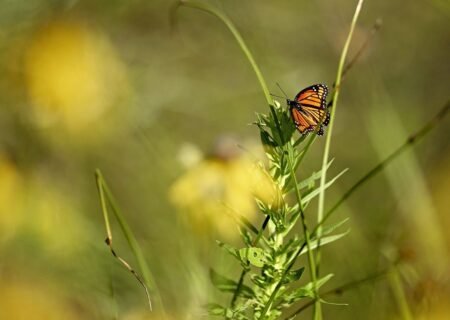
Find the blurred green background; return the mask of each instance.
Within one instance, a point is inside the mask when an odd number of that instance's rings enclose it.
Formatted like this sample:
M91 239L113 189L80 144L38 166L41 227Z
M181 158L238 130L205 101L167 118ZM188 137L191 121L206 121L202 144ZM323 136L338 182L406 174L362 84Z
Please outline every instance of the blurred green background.
M255 160L261 157L257 127L249 125L255 120L255 112L267 112L266 102L253 72L228 30L215 18L197 10L182 7L175 15L175 24L169 23L173 1L151 1L1 0L0 5L0 319L164 319L160 306L148 314L144 293L134 278L112 257L103 241L106 235L93 174L100 167L136 235L156 279L165 306L167 319L198 319L205 316L204 303L229 300L209 285L208 270L210 266L236 279L240 267L216 246L215 239L239 244L239 231L225 216L224 203L217 204L217 192L232 190L224 201L260 225L263 218L254 207L247 174ZM448 1L369 1L365 2L349 53L352 56L370 34L375 19L382 18L383 26L345 80L337 112L331 154L335 159L330 175L350 169L326 195L329 206L359 178L431 118L448 99L450 68L449 54L450 8ZM381 270L399 257L405 262L398 279L414 319L450 319L449 235L450 179L449 119L362 188L338 212L334 220L350 217L351 234L324 249L322 273L335 273L326 290ZM245 38L273 93L280 94L274 82L279 82L291 97L306 86L320 82L331 87L356 1L231 0L210 2L228 14ZM402 319L392 279L385 278L329 299L349 306L324 306L325 319ZM320 168L324 138L316 142L299 173L301 178ZM137 266L116 223L112 223L115 249L133 266ZM317 217L313 205L307 212L312 223Z

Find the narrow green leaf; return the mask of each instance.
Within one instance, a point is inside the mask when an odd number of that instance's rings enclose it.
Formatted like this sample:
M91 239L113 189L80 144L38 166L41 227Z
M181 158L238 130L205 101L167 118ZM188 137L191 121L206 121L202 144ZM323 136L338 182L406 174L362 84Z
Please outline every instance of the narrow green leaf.
M305 195L302 199L302 204L304 204L305 205L315 197L320 194L320 192L321 188L319 187L309 193ZM345 173L348 169L345 169L324 185L324 189L326 189L330 187L335 181Z
M321 302L325 304L339 306L347 306L350 304L346 303L339 303L331 302L321 299L320 300Z
M252 246L254 240L253 239L249 231L245 228L239 228L239 231L242 239L245 245L249 247Z
M210 278L213 285L219 290L225 292L234 292L237 288L237 283L233 280L229 279L224 276L221 275L212 269L210 269ZM254 293L252 289L246 285L242 284L240 287L240 290L239 295L240 295L246 298L252 298L254 297Z
M216 242L219 246L220 247L224 249L230 254L239 260L240 260L240 256L238 250L230 245L222 242L218 240L216 240Z
M321 278L316 281L316 288L317 290L327 282L335 275L331 273ZM314 284L315 283L311 282L304 286L304 288L311 289L312 291Z
M345 223L349 221L349 218L346 218L341 221L331 225L327 225L323 227L322 234L323 235L327 235L331 233L337 229L338 228L345 224Z
M238 217L242 224L246 227L251 231L256 234L258 234L259 230L245 217L243 215L239 215Z
M286 284L289 283L296 281L300 279L305 269L303 266L302 268L292 271L289 272L285 278L283 282L284 283Z
M320 245L321 247L325 245L333 242L343 237L349 233L350 231L351 230L347 230L346 232L339 234L330 236L322 237L320 240ZM318 241L319 240L315 239L310 242L310 247L312 251L318 247ZM304 254L308 251L306 250L301 253L302 254Z
M208 312L209 315L214 316L225 316L226 310L227 309L218 304L214 303L208 303L205 307Z
M255 199L255 201L259 209L263 214L267 214L268 209L265 203L258 199Z
M322 173L322 169L314 173L313 171L313 173L310 177L302 181L298 184L299 188L299 189L303 189L309 187L311 184L314 185L314 181L320 179ZM335 159L331 159L327 165L325 169L326 171L330 167L334 160Z
M283 299L281 303L285 306L289 306L296 302L297 301L303 298L315 298L314 289L314 282L310 281L312 282L310 282L304 286L296 289L292 291L285 294L284 293ZM329 274L317 280L315 284L317 290L333 277L333 274Z
M275 151L273 149L277 146L274 140L271 135L260 127L260 136L262 144L264 149L267 154L271 154Z

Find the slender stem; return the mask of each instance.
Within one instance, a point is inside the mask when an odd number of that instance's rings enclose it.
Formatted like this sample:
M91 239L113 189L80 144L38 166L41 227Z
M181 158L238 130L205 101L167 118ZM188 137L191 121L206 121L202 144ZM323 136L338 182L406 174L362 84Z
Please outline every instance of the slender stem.
M366 277L362 279L355 280L344 284L321 294L322 297L333 295L339 295L346 291L357 287L365 283L374 281L378 280L382 278L392 271L388 269L373 274ZM309 301L305 304L293 312L292 314L285 318L285 320L292 320L298 315L306 309L311 306L315 304L315 299Z
M178 6L184 6L198 9L213 15L222 21L227 27L233 35L238 43L241 49L244 53L252 67L256 75L265 96L268 105L273 105L273 100L271 96L265 80L256 62L242 37L237 29L230 19L222 12L221 12L214 7L206 3L195 1L185 0L181 0L178 4Z
M308 260L310 271L310 276L313 283L313 287L315 298L318 298L318 294L316 286L317 277L315 267L314 255L311 249L310 242L310 235L306 223L306 219L305 217L301 199L301 194L298 185L298 183L294 169L294 165L291 160L289 163L291 172L291 176L293 177L296 195L299 206L299 210L301 215L301 219L306 245L308 252ZM320 306L319 304L317 311L321 314ZM289 158L292 160L292 157ZM290 150L292 151L292 147Z
M331 118L327 135L322 163L322 173L320 181L320 190L318 208L318 214L317 218L319 223L323 220L325 199L325 188L327 172L327 165L329 161L329 153L331 144L331 140L337 107L337 103L339 96L342 76L347 55L353 34L364 0L359 0L353 17L348 35L341 54L335 84L335 90L331 113ZM319 275L321 258L320 251L320 241L322 230L320 226L317 230L318 245L316 253L316 271Z
M450 109L450 99L431 120L415 133L407 138L404 143L395 150L382 161L370 170L362 177L351 187L347 190L341 198L329 209L325 215L322 221L324 222L335 210L357 190L366 182L369 180L400 155L407 149L412 146L420 140L434 128L438 124L445 118Z
M154 291L158 303L164 311L162 301L156 283L139 245L130 227L126 221L119 207L100 170L96 168L95 175L98 189L107 233L106 243L110 248L112 253L141 283L145 289L148 296L147 287L152 288ZM136 259L140 270L143 278L142 281L139 276L124 259L117 255L112 246L112 234L108 215L107 211L106 200L107 199L111 207L115 217L128 243L128 244Z
M246 275L248 271L245 269L243 269L239 278L238 284L235 291L234 290L233 296L229 305L233 308L240 292L241 291L245 276ZM256 246L258 243L264 231L265 230L270 219L270 215L267 215L257 235L252 244L252 246Z
M311 233L311 237L315 236L319 227L321 227L336 209L355 191L364 183L367 181L401 154L409 147L413 146L416 143L428 133L445 118L450 109L450 99L431 120L415 133L408 138L403 144L384 160L365 175L354 185L343 196L324 216L322 220L318 223ZM297 257L301 254L307 243L304 241L294 256L291 263L287 269L288 271L293 265ZM281 287L281 281L277 286Z
M242 287L244 280L245 276L247 273L248 272L247 269L243 269L240 276L236 289L237 290L234 290L233 296L230 305L230 306L232 309L235 305L235 303L239 294L242 289Z
M335 210L355 191L365 182L366 182L377 173L408 148L416 143L434 128L438 124L443 120L450 109L450 99L439 112L428 123L415 133L408 138L400 147L379 164L372 169L344 194L344 195L324 216L322 220L318 223L311 233L312 238L316 235L318 228L322 226ZM296 253L293 260L287 270L291 268L295 262L296 258L301 254L306 245L306 241L304 241ZM281 282L279 284L281 287Z
M280 289L282 285L284 279L295 264L296 260L303 250L309 241L305 239L305 240L302 245L295 253L291 258L288 263L288 266L284 271L280 279L270 297L268 302L262 312L260 319L263 319L263 317L267 311L267 310L272 303L276 295Z
M367 48L373 38L380 29L381 29L382 25L382 19L378 18L375 22L371 30L369 35L356 53L351 60L347 63L342 72L341 84L344 79L346 75L348 72L359 59L364 52Z
M382 19L378 18L375 22L368 37L366 39L357 52L349 62L347 63L342 72L341 84L341 86L344 80L345 80L348 73L353 67L368 47L371 41L380 29L381 29L382 25ZM327 107L331 107L333 105L334 99L334 92L335 94L334 90L331 96L332 96L327 105ZM333 91L336 86L336 83L333 83Z
M100 199L100 202L102 210L105 226L107 235L107 239L112 242L112 235L109 218L108 214L106 201L104 191L102 174L101 174L100 170L97 170L95 174L96 179L96 183Z
M393 269L389 276L389 280L393 293L394 299L396 302L399 309L401 315L401 319L406 320L411 320L413 319L404 291L399 274L397 268L393 267Z
M316 293L318 292L315 290L316 284L316 278L314 258L312 251L310 247L310 234L307 227L303 207L302 208L301 195L296 176L294 169L294 164L292 161L292 157L293 147L290 143L288 151L290 153L288 157L291 174L292 178L293 177L297 201L299 205L299 210L302 223L302 226L305 237L305 244L308 250L308 260L310 271L311 280L313 281L314 291ZM287 263L288 267L284 271L279 281L274 289L271 294L268 301L261 312L260 319L264 319L265 315L269 310L282 284L284 279L293 266L297 257L300 253L301 249L297 251Z
M299 205L299 210L301 218L302 226L305 237L307 249L308 249L308 260L311 268L310 273L311 277L315 287L316 275L314 268L314 258L310 249L310 234L307 227L306 223L306 219L303 208L302 203L301 194L298 185L298 183L294 169L294 165L292 162L292 157L290 157L289 163L291 174L293 178L296 197L297 201ZM292 154L292 149L290 149L290 150Z

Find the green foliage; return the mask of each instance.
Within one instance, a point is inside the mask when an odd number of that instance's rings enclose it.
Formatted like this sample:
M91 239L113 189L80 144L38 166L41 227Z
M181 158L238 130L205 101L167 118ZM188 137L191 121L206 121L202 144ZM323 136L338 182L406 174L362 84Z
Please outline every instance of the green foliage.
M210 275L211 281L214 286L221 291L226 292L233 292L237 289L238 283L219 274L215 271L212 268L210 271ZM246 298L252 298L254 295L253 291L250 287L243 285L241 285L239 294L243 297Z
M348 232L334 234L335 230L343 225L347 220L328 226L323 226L320 240L313 234L308 238L296 230L299 218L304 219L302 213L309 202L319 195L320 187L315 184L321 176L323 169L313 173L299 183L294 173L299 167L307 146L302 147L306 136L295 139L297 134L287 109L275 102L268 114L257 114L256 126L259 127L261 140L268 159L268 171L281 191L281 205L274 207L255 198L257 206L262 214L269 217L266 229L269 233L258 231L250 222L241 223L241 234L245 247L239 249L221 242L217 244L242 264L243 273L239 281L232 280L211 271L212 282L220 291L232 292L235 297L229 307L214 304L209 307L210 314L228 319L277 319L284 309L303 299L316 299L318 289L333 276L328 275L319 279L312 279L304 285L303 276L306 267L301 265L296 269L292 268L298 256L309 252L300 248L305 248L305 242L310 251L344 237ZM344 170L325 184L325 189L331 186L347 170ZM291 200L296 194L298 189L300 202ZM332 166L330 160L325 170ZM248 279L243 278L249 273ZM255 232L259 237L254 238Z

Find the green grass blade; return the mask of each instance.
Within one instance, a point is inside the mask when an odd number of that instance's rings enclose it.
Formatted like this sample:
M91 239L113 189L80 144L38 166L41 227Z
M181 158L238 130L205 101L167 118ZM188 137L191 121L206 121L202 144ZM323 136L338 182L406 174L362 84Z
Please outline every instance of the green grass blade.
M149 267L145 259L141 249L130 227L126 221L119 207L100 170L96 168L95 176L101 204L107 235L106 243L110 248L112 253L138 280L144 287L148 296L149 297L147 288L151 288L154 293L159 305L163 308L161 299L153 277ZM112 246L112 234L107 207L107 202L109 204L122 232L124 235L141 271L143 280L141 280L139 275L135 272L127 262L117 255ZM149 298L149 303L151 308L151 302Z
M331 108L331 118L326 139L322 165L321 189L319 197L318 212L317 219L319 224L323 220L324 214L325 195L326 175L326 167L329 160L329 153L331 144L331 140L337 107L337 103L339 96L342 76L348 51L353 35L354 31L364 0L359 0L354 13L349 32L342 51L338 67L335 84L335 92ZM316 270L319 275L320 267L320 246L317 251L316 260ZM315 320L321 319L321 311L315 311ZM317 233L320 243L321 228L320 226ZM320 308L320 301L316 301L316 308Z

